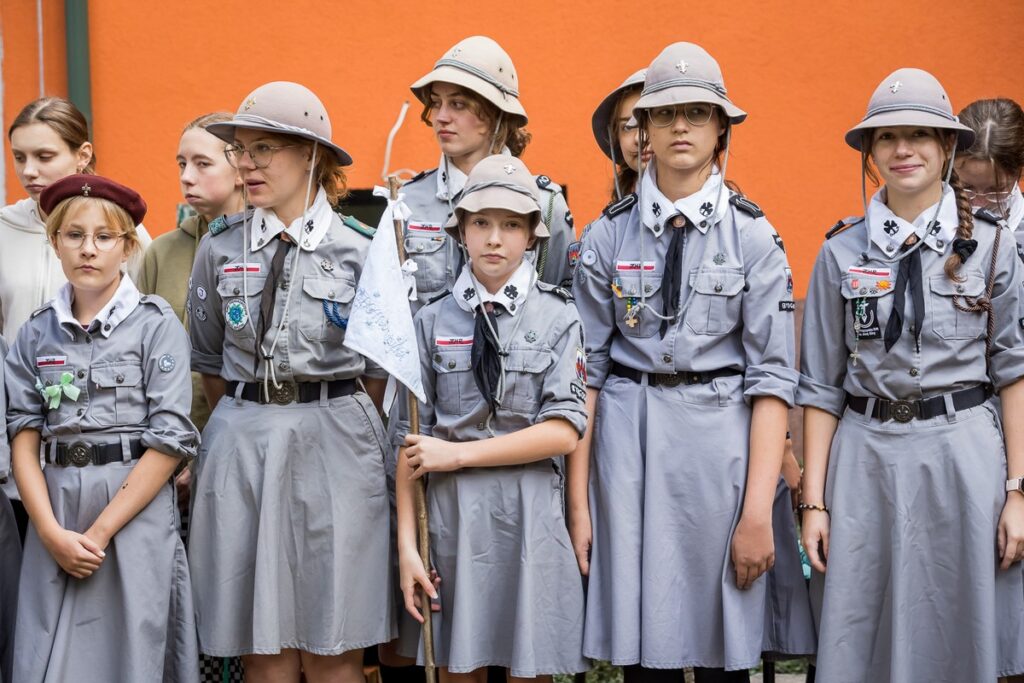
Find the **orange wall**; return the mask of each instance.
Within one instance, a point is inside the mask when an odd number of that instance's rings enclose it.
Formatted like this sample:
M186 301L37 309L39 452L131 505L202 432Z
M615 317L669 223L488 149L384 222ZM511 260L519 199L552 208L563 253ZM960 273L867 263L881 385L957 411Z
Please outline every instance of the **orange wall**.
M454 42L473 33L487 33L502 43L516 62L534 141L524 157L531 169L568 185L578 228L597 215L607 199L610 167L593 142L589 118L599 100L633 70L647 64L669 41L692 40L705 46L721 63L731 98L751 115L736 131L729 173L750 197L761 204L786 241L799 289L803 291L824 230L840 217L860 212L857 155L842 143L842 133L861 118L873 87L900 65L923 67L939 76L957 109L978 97L1007 96L1024 101L1023 2L986 3L985 13L953 0L864 1L856 4L817 0L680 3L658 0L570 3L547 0L520 0L516 4L235 0L156 2L105 0L90 3L93 99L96 143L101 172L130 183L142 192L152 208L147 224L154 233L170 229L178 196L174 158L181 126L199 114L219 108L235 109L248 90L275 78L299 81L319 93L331 114L337 141L352 153L351 186L363 188L378 182L387 134L412 83ZM4 126L37 91L34 1L0 0L3 37ZM425 168L435 165L438 152L414 105L394 145L392 168ZM62 0L45 0L48 91L65 94ZM23 196L7 155L7 201Z

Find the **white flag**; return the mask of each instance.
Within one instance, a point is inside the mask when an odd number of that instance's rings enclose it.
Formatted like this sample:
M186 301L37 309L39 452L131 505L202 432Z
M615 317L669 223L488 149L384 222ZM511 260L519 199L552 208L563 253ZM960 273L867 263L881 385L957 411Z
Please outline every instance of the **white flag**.
M360 276L350 313L344 341L344 345L377 363L395 379L409 389L421 402L426 400L421 378L419 354L410 307L410 299L415 299L415 264L410 260L400 265L394 227L395 216L404 221L410 213L399 195L397 200L388 199L388 206L380 220ZM375 187L374 195L389 197L387 188Z

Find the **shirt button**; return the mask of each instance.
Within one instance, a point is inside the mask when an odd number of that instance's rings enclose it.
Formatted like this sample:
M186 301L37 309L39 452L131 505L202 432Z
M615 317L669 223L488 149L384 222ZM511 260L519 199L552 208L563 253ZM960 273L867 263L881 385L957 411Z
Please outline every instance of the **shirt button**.
M237 287L236 286L233 290L233 294L235 295L239 295L240 293L240 289Z
M439 354L435 354L434 356L434 360L439 363L442 361L442 356Z
M476 429L482 431L485 429L485 423L481 422L476 424Z
M914 377L917 377L919 374L919 369L915 367L909 370L909 374Z
M80 379L84 379L85 375L86 375L85 371L81 369L77 371L77 377Z
M109 331L111 329L111 325L108 323L103 326L103 330L105 331Z
M723 291L723 287L721 283L717 283L714 288L715 293L719 293Z
M449 362L448 360L447 366L449 369L453 369L456 367L456 363L454 360L450 360Z
M649 293L653 290L653 286L649 284L644 284L644 289L645 293Z
M79 408L78 410L77 408L76 414L79 416L83 416L85 412L85 409L83 408Z
M664 354L662 358L663 362L667 364L672 362L672 356L668 354Z
M119 374L115 376L115 381L119 384L123 383L125 378L123 374Z
M328 293L328 297L332 299L336 297L335 292L334 290L330 290Z
M87 336L86 338L86 342L89 344L91 344L93 340L92 339L91 337Z
M422 252L424 251L424 247L421 243L420 245L417 245L417 252Z
M287 290L288 286L288 281L286 280L282 280L279 285L280 289L283 290Z
M707 227L707 222L706 220L702 220L699 225L701 226L699 227Z
M291 368L290 367L289 363L286 361L280 361L278 365L278 368L283 371L287 371Z
M965 289L963 285L958 285L957 284L956 289L957 292L962 294L963 293Z

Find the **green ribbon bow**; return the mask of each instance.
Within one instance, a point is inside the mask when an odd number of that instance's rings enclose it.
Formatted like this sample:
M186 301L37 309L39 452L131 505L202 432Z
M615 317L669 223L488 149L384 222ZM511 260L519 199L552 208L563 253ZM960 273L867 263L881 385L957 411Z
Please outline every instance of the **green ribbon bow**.
M73 401L77 401L80 394L80 389L73 384L73 375L69 372L62 372L59 384L44 386L41 381L37 380L36 387L40 392L44 399L48 400L48 409L52 410L58 408L60 404L62 396L66 396Z

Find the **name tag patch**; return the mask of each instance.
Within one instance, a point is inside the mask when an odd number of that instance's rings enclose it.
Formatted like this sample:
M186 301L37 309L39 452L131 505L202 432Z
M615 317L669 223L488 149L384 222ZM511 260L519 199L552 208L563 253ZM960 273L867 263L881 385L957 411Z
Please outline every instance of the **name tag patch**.
M67 362L67 356L61 356L51 355L49 356L42 356L36 357L36 364L37 368L66 366Z
M436 345L441 348L467 348L472 346L473 342L472 337L438 337L434 340Z
M877 268L851 267L847 271L852 275L866 276L872 278L890 278L892 274L891 268Z
M433 223L426 223L410 221L408 225L408 231L417 233L434 235L442 233L442 228L441 224Z
M644 271L655 271L655 261L645 261L641 264L640 260L634 261L620 261L622 260L616 262L616 270L622 272L628 272L633 271L638 272L642 269Z
M260 273L262 272L262 264L258 263L229 263L224 265L222 270L223 274Z

